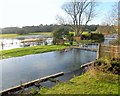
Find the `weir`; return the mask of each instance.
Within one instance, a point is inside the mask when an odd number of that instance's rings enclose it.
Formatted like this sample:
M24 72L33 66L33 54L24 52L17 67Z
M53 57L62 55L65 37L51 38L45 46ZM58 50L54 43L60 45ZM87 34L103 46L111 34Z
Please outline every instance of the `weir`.
M72 46L72 48L74 48L84 50L92 51L97 52L99 48L99 44L96 44L93 43L89 44L84 44L80 46ZM91 46L91 47L90 48L90 46ZM97 47L94 47L95 46Z
M95 63L97 61L94 61L81 65L81 68L88 66Z
M94 51L96 52L98 50L95 48L78 48L82 50ZM76 46L76 48L77 48L77 47Z
M36 85L36 82L38 84L42 82L44 82L52 78L54 78L64 75L64 72L61 72L51 75L41 78L28 82L14 87L4 90L0 92L1 96L6 96L4 95L10 94L17 91L22 90L20 89L31 87L31 86Z

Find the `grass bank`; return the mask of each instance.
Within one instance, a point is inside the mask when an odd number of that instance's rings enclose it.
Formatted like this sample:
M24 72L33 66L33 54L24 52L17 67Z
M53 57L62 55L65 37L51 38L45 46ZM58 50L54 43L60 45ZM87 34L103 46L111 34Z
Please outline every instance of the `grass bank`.
M2 56L2 59L13 57L24 56L24 55L35 54L47 52L59 50L66 48L68 46L56 45L49 45L47 46L35 46L22 48L18 48L9 50L6 50L0 51L0 56Z
M93 70L89 70L91 71L87 72L84 74L83 75L74 77L74 78L67 82L57 84L56 86L50 89L44 88L44 87L40 90L39 94L36 95L39 96L42 94L118 94L118 75L117 75L110 73L104 73L99 71L99 72Z

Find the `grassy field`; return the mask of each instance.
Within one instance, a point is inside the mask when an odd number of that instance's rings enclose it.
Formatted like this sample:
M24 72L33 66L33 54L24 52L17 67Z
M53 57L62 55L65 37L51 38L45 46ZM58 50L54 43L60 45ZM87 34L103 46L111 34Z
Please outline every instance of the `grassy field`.
M61 83L59 83L54 87L53 87L50 89L48 89L44 87L42 88L37 96L40 96L42 94L118 94L118 75L112 74L113 73L108 73L98 72L94 70L89 70L91 71L87 72L84 74L80 76L77 76L72 79L69 81Z
M15 38L21 35L16 34L0 34L0 38Z
M46 35L52 36L53 34L53 32L38 32L34 33L30 33L30 35L43 35L41 34Z
M13 57L24 56L24 55L35 54L47 52L59 50L66 48L68 46L56 45L49 45L47 46L35 46L31 47L19 48L8 50L6 50L0 51L0 56L2 56L1 60L2 59Z
M53 33L51 32L39 32L35 33L32 33L20 35L16 34L0 34L0 38L15 38L19 36L23 36L36 35L45 35L52 36Z

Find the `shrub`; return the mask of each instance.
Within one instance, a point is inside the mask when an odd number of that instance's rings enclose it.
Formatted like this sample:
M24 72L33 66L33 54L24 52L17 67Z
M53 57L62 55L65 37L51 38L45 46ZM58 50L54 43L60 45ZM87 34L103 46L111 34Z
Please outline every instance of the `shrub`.
M81 38L83 40L90 40L91 34L88 32L83 32Z
M69 33L69 30L65 27L61 26L63 27L60 27L55 30L54 29L53 38L53 44L64 44L64 39L65 35Z
M104 58L106 59L102 59L96 60L98 61L94 64L95 68L96 68L101 71L106 72L111 72L115 74L119 74L120 70L119 67L120 69L120 60L115 60L113 59L111 60L107 58L108 59Z
M104 40L104 35L99 33L91 33L91 40L95 40L99 42L103 42Z
M74 34L72 33L70 33L66 35L66 37L69 41L69 44L72 45L73 45L73 39L74 41L73 37L74 39Z

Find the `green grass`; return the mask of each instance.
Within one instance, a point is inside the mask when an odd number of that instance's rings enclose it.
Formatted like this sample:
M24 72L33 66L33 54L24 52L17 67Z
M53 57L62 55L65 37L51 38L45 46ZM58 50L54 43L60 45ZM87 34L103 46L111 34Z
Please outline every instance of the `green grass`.
M53 34L53 32L36 32L34 33L28 33L31 35L47 35L52 36Z
M0 34L0 38L15 38L19 36L23 36L36 35L45 35L52 36L53 34L53 32L38 32L34 33L24 34L23 35L15 34Z
M0 38L16 38L16 37L21 35L16 34L0 34Z
M0 56L2 56L2 59L13 57L24 56L24 55L35 54L47 52L59 50L66 48L68 46L56 45L49 45L47 46L35 46L31 47L19 48L8 50L6 50L0 51Z
M97 72L95 71L94 73L94 70L89 70L91 71L87 72L84 74L83 75L74 77L74 78L67 82L60 83L59 82L56 86L49 89L45 88L42 88L37 96L40 96L40 94L118 94L118 75L117 75L110 73Z

